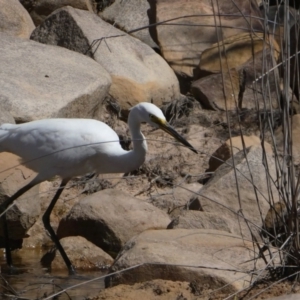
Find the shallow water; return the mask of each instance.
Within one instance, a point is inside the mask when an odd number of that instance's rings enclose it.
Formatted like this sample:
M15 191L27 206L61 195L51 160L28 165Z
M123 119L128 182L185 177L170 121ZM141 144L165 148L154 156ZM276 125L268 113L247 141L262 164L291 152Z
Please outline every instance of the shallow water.
M49 271L41 267L40 262L43 252L37 249L30 249L28 250L13 251L13 262L14 266L13 270L7 267L4 252L0 250L0 258L1 272L0 277L1 281L0 286L0 299L6 300L19 299L49 299L56 299L63 300L67 299L78 300L86 299L97 295L100 290L104 288L104 283L103 279L99 279L92 282L87 283L87 281L99 278L105 274L99 270L93 271L77 271L77 275L71 276L68 275L68 271L65 269L58 271ZM63 290L79 284L83 284L82 285L69 289L54 298L50 296L55 294Z

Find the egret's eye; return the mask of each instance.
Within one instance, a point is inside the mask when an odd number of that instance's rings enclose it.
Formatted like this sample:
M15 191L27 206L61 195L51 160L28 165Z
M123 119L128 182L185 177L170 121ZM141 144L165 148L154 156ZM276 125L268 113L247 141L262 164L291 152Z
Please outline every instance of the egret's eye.
M149 114L149 116L151 120L155 118L155 116L153 114Z

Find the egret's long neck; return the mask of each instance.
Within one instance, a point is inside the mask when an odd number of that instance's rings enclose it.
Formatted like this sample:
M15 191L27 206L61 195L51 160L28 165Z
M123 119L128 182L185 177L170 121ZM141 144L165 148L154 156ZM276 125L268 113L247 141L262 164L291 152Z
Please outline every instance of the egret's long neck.
M137 169L144 163L146 155L147 150L147 146L146 141L140 129L141 122L139 116L139 112L133 108L129 114L128 123L131 135L133 146L133 150L125 151L119 144L117 147L113 147L113 152L108 153L105 161L101 160L99 165L96 172L105 173L127 173L133 171Z
M130 130L133 146L133 150L128 152L128 157L131 161L133 168L134 169L138 168L145 160L147 149L147 144L144 136L141 131L141 123L137 114L136 115L136 111L132 110L129 115L128 121L128 125Z

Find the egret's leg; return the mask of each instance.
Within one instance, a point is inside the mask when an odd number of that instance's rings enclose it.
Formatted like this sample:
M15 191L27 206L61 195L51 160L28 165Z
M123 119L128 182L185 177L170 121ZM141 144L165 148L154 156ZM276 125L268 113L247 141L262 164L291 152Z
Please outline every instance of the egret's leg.
M33 180L19 190L13 195L5 201L0 205L0 210L1 214L6 211L6 210L10 204L11 205L13 202L15 200L41 181L37 175ZM7 263L11 268L12 264L11 251L9 243L8 226L7 227L6 213L4 213L1 217L3 221L2 222L4 234L4 238L6 255L6 261Z
M5 250L6 262L9 267L12 267L12 259L10 246L8 230L8 226L6 216L6 212L2 217L2 223L4 236Z
M71 262L68 257L59 241L59 240L50 224L50 216L53 209L63 190L69 180L70 179L63 179L60 185L60 186L51 202L43 216L43 221L45 229L49 232L50 235L52 240L55 244L56 247L59 251L65 263L68 268L70 274L75 274L75 270Z

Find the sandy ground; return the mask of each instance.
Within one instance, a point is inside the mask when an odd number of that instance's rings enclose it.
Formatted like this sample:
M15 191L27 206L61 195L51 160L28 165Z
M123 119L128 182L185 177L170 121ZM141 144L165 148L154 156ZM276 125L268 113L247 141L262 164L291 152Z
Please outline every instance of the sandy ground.
M175 282L157 279L155 280L142 283L137 283L132 286L126 285L119 285L115 287L106 289L100 292L98 296L93 298L89 298L89 300L98 300L103 299L107 300L118 299L130 300L135 299L160 300L219 300L228 299L241 300L260 299L258 300L266 299L270 299L278 296L297 293L300 300L300 284L290 281L286 281L273 284L272 282L261 283L249 290L241 292L235 295L233 294L226 294L222 293L222 290L216 291L212 291L208 286L198 290L196 286L192 283L184 282Z

